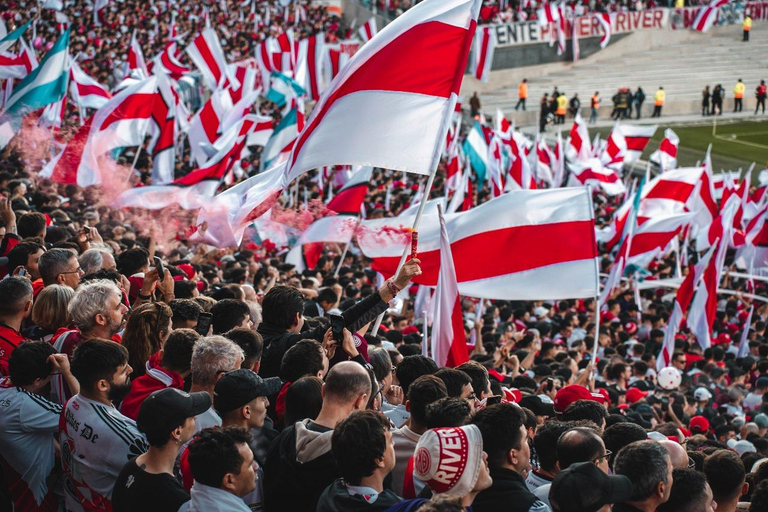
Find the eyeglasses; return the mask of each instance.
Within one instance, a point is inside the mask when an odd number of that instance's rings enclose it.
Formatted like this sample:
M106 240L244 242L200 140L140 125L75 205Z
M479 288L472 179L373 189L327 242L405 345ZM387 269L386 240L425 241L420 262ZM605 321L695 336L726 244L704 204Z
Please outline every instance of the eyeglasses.
M606 450L606 452L602 455L593 459L594 464L595 463L599 463L602 459L606 459L612 455L612 451L608 450Z
M688 466L686 466L690 469L695 469L696 465L695 461L692 458L688 457Z
M60 272L59 275L64 274L72 274L76 273L80 274L84 274L84 271L78 266L79 267L75 270L71 271Z

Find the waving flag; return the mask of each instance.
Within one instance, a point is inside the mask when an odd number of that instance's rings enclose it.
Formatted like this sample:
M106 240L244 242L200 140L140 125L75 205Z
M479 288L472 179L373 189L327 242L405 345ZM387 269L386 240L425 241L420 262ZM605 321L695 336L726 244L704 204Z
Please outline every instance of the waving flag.
M650 161L657 164L663 172L673 169L677 167L677 158L679 142L679 138L672 129L667 128L665 131L665 137L661 142L658 150L654 152L650 155Z
M185 50L194 64L200 71L203 77L204 82L210 90L214 90L220 86L222 86L227 78L227 63L218 36L213 28L207 27L197 36Z
M23 48L20 54L0 54L0 79L20 79L25 77L31 72L34 67L33 54L28 48Z
M224 118L233 108L231 96L226 90L218 90L213 92L201 109L191 118L188 135L190 150L191 154L198 166L202 166L215 152L212 145L219 137Z
M177 43L171 41L161 53L157 55L153 61L154 65L162 70L175 80L178 80L185 75L190 72L190 69L183 65L182 65L177 56ZM152 72L155 73L158 71L153 68Z
M16 41L20 41L24 33L33 21L33 19L30 19L19 27L13 31L5 35L0 41L0 54L8 50Z
M98 109L104 106L110 100L112 96L106 88L88 75L83 71L76 62L72 58L71 63L71 86L70 91L75 103L80 109L89 108Z
M134 70L140 75L135 78L142 79L148 77L149 73L142 49L136 37L136 32L134 29L132 36L127 59L128 63L128 75L131 75Z
M688 213L671 216L652 218L642 224L632 233L631 242L626 261L627 266L633 265L639 268L645 268L655 259L665 254L668 247L691 221L693 215ZM619 253L624 253L620 248ZM630 242L626 239L625 243Z
M565 157L570 161L583 161L590 158L592 150L587 126L580 114L581 113L577 113L568 138L566 142L565 151Z
M23 116L48 105L59 101L64 97L69 77L68 45L71 29L67 29L56 42L43 59L38 67L31 71L16 87L13 93L5 104L4 110L0 118L0 149L4 148L13 137L20 129Z
M429 174L437 168L450 116L453 112L467 60L480 6L480 0L427 0L418 4L397 18L360 49L341 71L314 109L306 127L297 140L289 160L287 182L308 170L334 164L373 165L401 171Z
M375 17L371 17L358 29L358 33L363 43L367 42L375 36L377 32L377 25Z
M593 214L589 193L585 188L568 189L512 191L465 212L445 215L460 294L469 296L509 300L538 300L589 297L596 297L597 272ZM357 235L358 244L365 255L374 260L372 267L386 276L393 276L405 246L411 242L407 226L412 225L413 216L363 221ZM440 239L439 220L435 214L425 213L419 228L419 257L423 273L413 280L418 284L435 286L438 280L440 265Z
M672 312L670 316L664 338L662 349L656 360L656 370L658 371L670 365L675 346L675 336L681 324L687 310L694 296L694 292L702 278L704 273L704 269L707 268L714 252L714 245L702 258L697 265L692 265L676 294Z
M300 111L298 106L294 106L281 120L275 128L266 145L261 155L261 169L267 169L286 160L295 144L299 135L303 129L305 121L303 111Z
M291 78L281 73L273 72L270 79L270 88L265 95L265 98L281 108L291 104L291 101L304 96L306 92L301 85Z
M610 13L604 12L594 14L595 17L600 25L602 29L603 33L600 40L600 48L603 49L609 44L611 38L612 32L612 22Z
M708 5L700 8L694 21L691 27L693 31L706 32L717 20L719 8L729 3L731 0L712 0Z
M320 33L302 40L299 43L297 54L297 67L295 75L295 80L306 90L309 97L314 101L318 101L325 88L325 84L323 81L323 65L325 50L325 41L323 33Z
M438 366L453 368L469 360L464 328L463 315L451 245L442 211L438 208L438 217L440 237L439 245L440 261L440 269L435 294L432 330L431 337L431 354Z
M625 186L614 170L603 166L599 159L595 158L591 158L581 162L577 162L571 165L571 181L570 186L598 186L608 195L616 195L623 194L626 190Z
M490 132L489 130L476 121L465 140L462 148L478 178L477 182L481 184L485 182L487 172L489 165L489 158Z
M490 75L495 47L495 37L492 27L483 27L477 32L477 36L474 41L472 56L472 62L471 66L473 70L474 77L484 83L487 83Z
M624 163L633 163L640 159L645 148L657 129L657 125L638 125L620 124L619 128L624 138L626 145L626 151L624 158Z

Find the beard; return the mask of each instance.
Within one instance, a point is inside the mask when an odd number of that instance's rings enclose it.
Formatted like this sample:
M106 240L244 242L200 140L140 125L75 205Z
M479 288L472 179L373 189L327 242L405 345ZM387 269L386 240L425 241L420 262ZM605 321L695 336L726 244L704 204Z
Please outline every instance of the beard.
M120 384L110 383L110 388L108 392L108 397L110 401L114 404L119 404L127 395L130 391L131 387L131 382L129 377L124 384Z

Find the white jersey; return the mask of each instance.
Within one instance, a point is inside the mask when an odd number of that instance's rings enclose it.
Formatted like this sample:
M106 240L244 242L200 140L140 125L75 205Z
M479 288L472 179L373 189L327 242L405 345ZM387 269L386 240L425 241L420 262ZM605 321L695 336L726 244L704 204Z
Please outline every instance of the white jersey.
M14 472L11 478L18 476L27 488L13 494L17 510L21 509L33 499L40 506L49 490L46 481L55 465L54 436L58 429L62 407L40 396L12 385L9 379L5 378L0 381L0 454ZM12 481L14 489L19 489L24 486L15 486L16 482Z
M111 509L111 497L115 482L123 466L131 459L147 451L148 447L145 437L138 429L135 422L117 411L115 407L91 400L77 394L68 401L65 408L60 439L63 467L66 474L65 490L66 508L67 512L87 512Z

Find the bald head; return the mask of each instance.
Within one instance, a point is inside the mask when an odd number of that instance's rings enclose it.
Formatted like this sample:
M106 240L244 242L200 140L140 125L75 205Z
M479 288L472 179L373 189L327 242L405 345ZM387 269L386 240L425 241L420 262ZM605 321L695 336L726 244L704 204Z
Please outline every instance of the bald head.
M324 389L324 399L346 405L354 403L361 395L366 394L369 398L372 389L371 379L367 371L359 364L355 362L347 361L336 364L328 373L326 377Z
M689 460L687 453L683 447L677 442L669 440L662 440L658 442L667 448L673 468L687 468Z
M561 471L566 469L575 463L592 461L605 454L605 447L603 441L594 428L585 427L576 427L562 434L557 441L556 452Z

